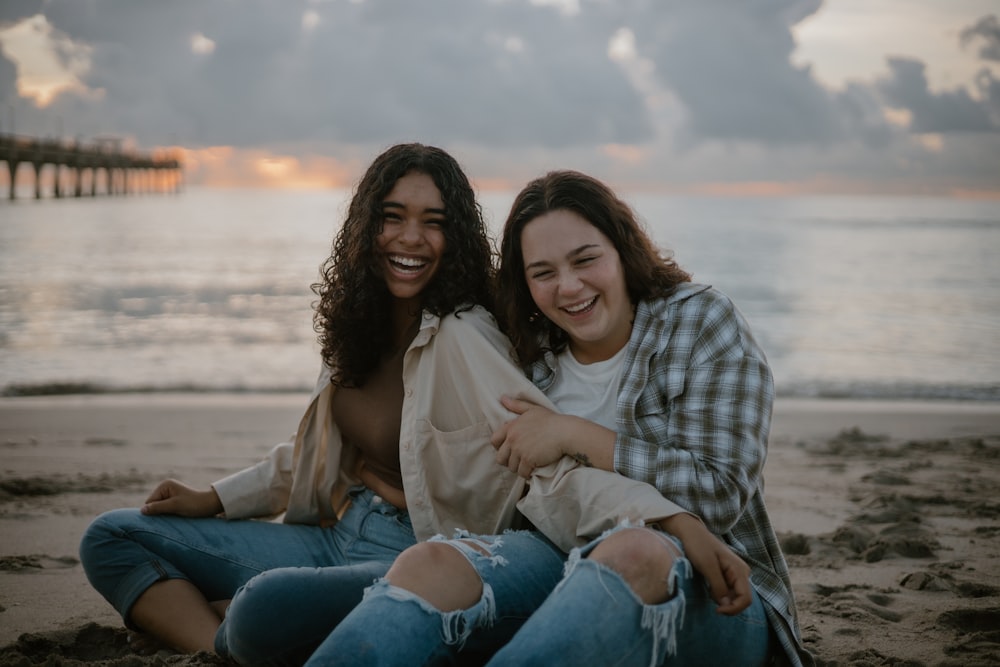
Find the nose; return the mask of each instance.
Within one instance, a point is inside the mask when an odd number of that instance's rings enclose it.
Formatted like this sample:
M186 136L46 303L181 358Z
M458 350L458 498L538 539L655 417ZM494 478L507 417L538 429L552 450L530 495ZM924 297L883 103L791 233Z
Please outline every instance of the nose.
M563 295L572 295L579 291L582 287L583 283L574 271L566 271L559 274L558 287L559 293Z
M423 239L423 226L419 221L411 219L406 219L401 227L399 237L402 242L408 245L420 245Z

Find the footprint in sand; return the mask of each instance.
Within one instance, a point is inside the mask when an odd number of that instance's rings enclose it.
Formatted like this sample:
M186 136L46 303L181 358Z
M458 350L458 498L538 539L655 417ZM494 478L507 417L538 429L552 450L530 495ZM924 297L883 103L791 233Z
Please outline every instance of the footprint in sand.
M34 572L46 569L62 569L74 567L79 564L79 560L73 557L54 557L36 554L34 555L23 555L0 557L0 571L15 572Z
M944 648L946 654L960 659L963 665L993 665L1000 664L1000 606L980 609L971 608L950 610L939 615L938 620L939 625L951 628L957 631L956 643Z

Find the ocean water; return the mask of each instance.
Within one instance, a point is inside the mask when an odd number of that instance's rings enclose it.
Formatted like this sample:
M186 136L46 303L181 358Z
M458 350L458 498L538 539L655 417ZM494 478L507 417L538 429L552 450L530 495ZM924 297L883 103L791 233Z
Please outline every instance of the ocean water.
M190 189L179 193L109 198L0 202L0 393L11 395L65 391L308 391L318 371L318 348L312 328L310 284L316 280L346 206L349 191L275 191ZM731 296L749 320L773 367L779 396L1000 400L1000 201L884 197L698 198L625 193L653 235L700 282L709 283ZM494 231L498 232L514 193L485 192L481 198Z

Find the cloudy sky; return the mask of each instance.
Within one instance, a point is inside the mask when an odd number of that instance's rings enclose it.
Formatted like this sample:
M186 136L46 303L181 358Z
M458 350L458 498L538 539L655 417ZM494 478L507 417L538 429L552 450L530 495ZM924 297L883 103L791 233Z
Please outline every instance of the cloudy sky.
M0 9L0 131L72 139L116 135L142 151L177 145L185 150L188 182L212 185L348 186L376 153L393 142L415 140L440 145L457 155L480 187L515 187L550 168L573 167L626 186L699 194L873 193L1000 196L1000 26L995 0L386 0L3 0Z

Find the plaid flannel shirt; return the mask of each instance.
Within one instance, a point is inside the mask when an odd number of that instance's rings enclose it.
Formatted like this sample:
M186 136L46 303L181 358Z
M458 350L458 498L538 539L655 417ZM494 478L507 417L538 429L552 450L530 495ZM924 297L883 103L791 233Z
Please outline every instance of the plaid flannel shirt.
M707 527L730 545L751 567L751 581L764 604L771 625L791 665L813 664L813 657L802 647L787 565L768 517L763 498L763 473L774 393L772 376L764 354L752 336L746 320L730 300L709 286L685 283L666 298L638 303L617 399L617 434L614 461L617 472L655 486L665 497L702 518ZM554 355L549 353L531 368L532 380L544 391L553 383L556 365Z

